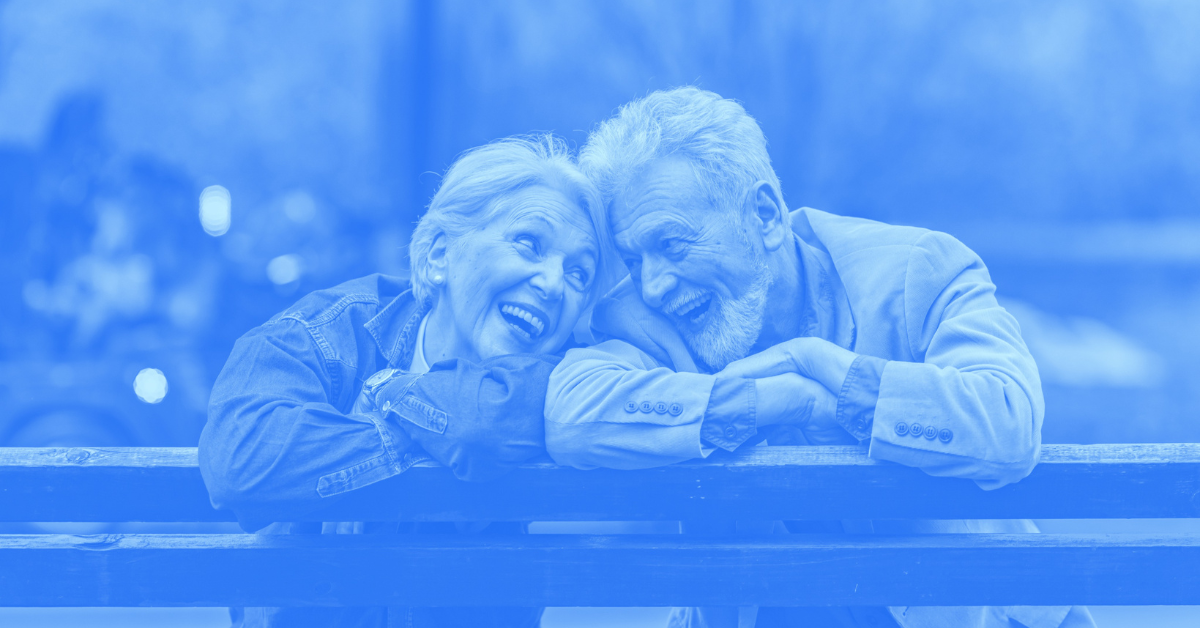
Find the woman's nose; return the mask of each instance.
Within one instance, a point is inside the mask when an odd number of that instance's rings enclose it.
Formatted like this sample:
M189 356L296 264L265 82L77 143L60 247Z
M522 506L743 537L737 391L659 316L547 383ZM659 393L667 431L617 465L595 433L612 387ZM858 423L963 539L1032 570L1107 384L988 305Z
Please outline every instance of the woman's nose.
M530 281L531 286L537 291L542 299L549 301L557 301L561 299L565 288L565 274L562 260L550 258L543 261Z

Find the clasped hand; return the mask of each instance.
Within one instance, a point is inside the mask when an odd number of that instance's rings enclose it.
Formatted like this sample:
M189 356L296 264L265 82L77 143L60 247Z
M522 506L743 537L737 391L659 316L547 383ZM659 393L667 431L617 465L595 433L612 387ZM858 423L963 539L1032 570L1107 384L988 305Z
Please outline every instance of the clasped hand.
M759 426L785 424L800 427L811 444L823 445L847 443L849 435L836 420L838 395L856 355L823 339L807 337L789 340L727 365L718 375L756 379L757 399L757 421Z

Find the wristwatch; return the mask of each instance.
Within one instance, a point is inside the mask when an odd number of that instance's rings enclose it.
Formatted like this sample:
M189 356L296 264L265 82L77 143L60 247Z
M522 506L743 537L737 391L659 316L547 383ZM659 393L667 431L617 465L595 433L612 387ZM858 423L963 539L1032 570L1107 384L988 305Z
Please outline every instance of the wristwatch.
M391 410L391 401L385 401L383 406L379 406L376 401L376 395L381 388L400 376L406 374L404 370L387 368L376 372L365 381L363 387L360 397L365 397L372 407L376 408L385 414Z

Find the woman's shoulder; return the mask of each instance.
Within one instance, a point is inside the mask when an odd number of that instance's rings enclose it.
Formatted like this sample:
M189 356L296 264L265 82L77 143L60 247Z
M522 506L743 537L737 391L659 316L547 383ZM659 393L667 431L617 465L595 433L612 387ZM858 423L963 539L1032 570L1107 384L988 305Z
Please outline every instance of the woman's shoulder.
M329 322L344 314L354 306L366 306L372 315L409 289L409 281L398 277L376 273L347 281L339 285L309 293L287 308L273 317L269 322L290 319L308 326L318 326Z

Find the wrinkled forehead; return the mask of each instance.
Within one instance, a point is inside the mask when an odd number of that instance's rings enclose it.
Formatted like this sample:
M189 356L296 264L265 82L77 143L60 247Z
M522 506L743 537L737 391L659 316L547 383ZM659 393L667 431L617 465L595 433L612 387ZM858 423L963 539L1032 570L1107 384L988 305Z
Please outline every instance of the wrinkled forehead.
M547 186L539 185L525 188L509 194L500 200L501 210L497 218L507 224L527 223L543 225L556 234L563 234L568 231L577 232L583 239L583 243L594 257L597 247L596 231L586 210L570 199L562 192Z
M641 231L648 227L648 223L677 222L689 224L703 211L712 209L712 202L704 192L703 186L692 164L683 157L670 156L653 161L636 174L622 191L615 195L610 207L609 220L614 234L619 241L630 236L630 231Z

